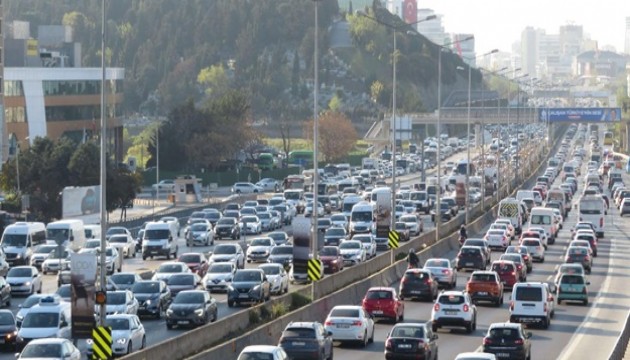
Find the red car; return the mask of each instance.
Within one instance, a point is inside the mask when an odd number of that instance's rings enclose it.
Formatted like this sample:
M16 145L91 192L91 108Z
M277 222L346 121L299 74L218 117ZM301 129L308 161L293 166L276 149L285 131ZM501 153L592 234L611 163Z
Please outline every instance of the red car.
M193 272L197 274L202 279L206 274L208 270L209 266L207 259L205 255L201 253L184 253L179 256L178 261L185 263L189 268Z
M546 191L544 187L540 186L536 186L531 190L539 192L540 196L541 194L542 199L545 199L546 197Z
M491 266L491 270L496 272L499 276L501 281L506 288L512 288L519 280L519 275L517 271L517 267L513 261L502 260L498 260L493 262Z
M393 321L395 323L404 320L404 302L398 297L395 289L390 287L373 287L368 290L362 302L363 309L371 315L375 319L384 319Z
M324 273L336 273L343 270L344 265L342 256L338 247L336 246L325 246L319 251L319 256L324 266Z

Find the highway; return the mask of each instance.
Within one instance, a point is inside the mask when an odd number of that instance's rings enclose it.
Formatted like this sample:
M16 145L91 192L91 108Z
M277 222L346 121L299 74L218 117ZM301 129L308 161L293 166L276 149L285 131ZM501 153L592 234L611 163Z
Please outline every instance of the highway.
M159 320L147 318L141 318L146 331L147 347L186 332L187 328L167 330L165 320ZM123 260L123 272L137 272L153 271L166 260L162 258L143 261L139 253L135 258L128 258ZM247 307L240 307L228 308L227 303L227 295L220 293L213 293L212 296L217 300L220 320L237 312L245 310ZM180 236L177 240L179 247L178 255L187 252L198 252L207 253L213 250L213 246L187 247L184 238ZM43 275L43 293L54 293L57 289L56 274ZM419 182L420 172L397 177L401 185L409 185ZM13 313L17 313L20 305L26 298L15 296L9 308ZM456 163L461 159L466 158L466 150L446 158L442 163L451 161ZM433 229L434 225L431 221L429 215L422 215L425 232ZM136 208L133 212L149 214L150 205L143 208ZM0 354L0 360L9 359L14 359L13 355ZM290 292L306 285L296 285L290 284ZM435 168L426 171L427 178L436 172ZM291 235L291 226L285 226L282 230ZM231 240L216 240L215 244L234 242ZM471 148L471 157L476 158L478 151ZM260 264L246 264L246 268L255 268ZM81 350L85 347L84 341L79 341L78 345ZM254 236L248 234L247 239L251 240ZM180 219L183 224L188 219ZM182 227L181 236L186 228ZM244 238L240 242L244 246ZM120 216L117 214L109 216ZM131 211L128 216L132 215Z

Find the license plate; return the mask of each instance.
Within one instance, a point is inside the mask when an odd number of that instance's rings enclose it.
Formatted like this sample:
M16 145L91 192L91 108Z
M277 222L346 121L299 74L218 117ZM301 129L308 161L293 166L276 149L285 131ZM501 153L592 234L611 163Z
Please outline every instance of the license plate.
M411 294L419 294L422 292L420 291L414 290L409 292L413 293Z
M478 292L479 295L484 296L488 295L488 292Z
M182 324L188 324L188 321L179 321L176 323L184 325Z
M297 342L295 341L291 343L293 344L291 345L296 346L305 346L305 342Z
M456 315L457 313L457 311L449 310L445 310L445 314L450 315Z
M410 344L402 344L398 345L399 348L403 348L408 349L412 347L412 345Z
M249 295L247 294L239 294L239 298L249 298Z
M466 263L466 266L472 266L475 264L471 263Z
M373 314L378 315L382 315L383 313L383 311L381 310L375 310L374 309Z
M337 328L348 328L351 327L347 324L337 324Z

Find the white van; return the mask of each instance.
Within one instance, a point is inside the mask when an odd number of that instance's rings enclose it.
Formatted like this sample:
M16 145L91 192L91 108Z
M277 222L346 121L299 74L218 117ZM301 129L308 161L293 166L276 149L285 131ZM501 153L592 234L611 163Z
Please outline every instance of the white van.
M149 257L153 258L155 256L165 256L168 261L171 257L176 258L178 249L177 240L177 227L174 222L164 221L159 222L150 222L145 226L142 244L142 257L144 261Z
M60 245L71 248L75 252L80 250L85 244L85 233L83 221L76 219L69 219L67 220L61 220L53 222L47 224L46 229L46 235L47 243Z
M562 216L566 218L571 208L571 202L569 198L567 193L566 193L561 189L557 188L553 188L547 192L546 203L552 201L556 201L561 203L563 208L562 212Z
M18 332L18 339L22 339L25 342L36 339L53 337L71 339L71 304L60 299L60 296L45 296L40 299L38 304L33 306L25 316Z
M371 232L374 226L374 220L376 216L376 204L368 202L362 201L353 206L350 217L350 222L349 227L351 236L358 233L367 233Z
M514 228L517 235L520 235L522 232L522 227L524 220L525 215L523 212L523 208L520 203L520 201L514 198L506 198L501 201L499 205L497 214L498 218L509 219L511 223Z
M554 243L557 232L554 213L551 208L539 207L534 207L530 214L530 218L529 227L539 227L545 230L548 239L550 240L549 243Z
M33 248L46 242L46 226L40 222L17 222L6 227L3 234L0 243L6 257L6 261L12 266L21 265L30 265L30 260Z
M540 325L542 328L547 329L554 314L553 293L548 284L544 283L527 282L525 283L517 283L513 286L510 307L510 317L509 322L536 325Z
M601 196L593 195L589 195L580 197L579 206L579 221L590 222L593 226L598 237L604 237L605 217L606 213L604 200Z
M84 227L85 235L86 239L100 239L101 237L101 225L95 225L91 224L93 225L84 225Z
M355 204L356 204L362 201L362 200L361 196L356 195L352 195L350 196L344 197L342 201L342 207L341 212L345 215L347 219L350 219L352 210Z
M520 201L524 199L529 198L534 199L535 204L538 206L542 205L543 200L539 192L531 190L518 190L516 195L516 199Z

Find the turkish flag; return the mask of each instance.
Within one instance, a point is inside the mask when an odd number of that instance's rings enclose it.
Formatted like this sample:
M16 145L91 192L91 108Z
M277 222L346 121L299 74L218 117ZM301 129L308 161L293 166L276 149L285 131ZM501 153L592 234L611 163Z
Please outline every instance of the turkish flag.
M413 23L417 21L417 4L416 0L404 0L403 6L404 10L403 14L404 20L405 22L410 23L408 24Z

